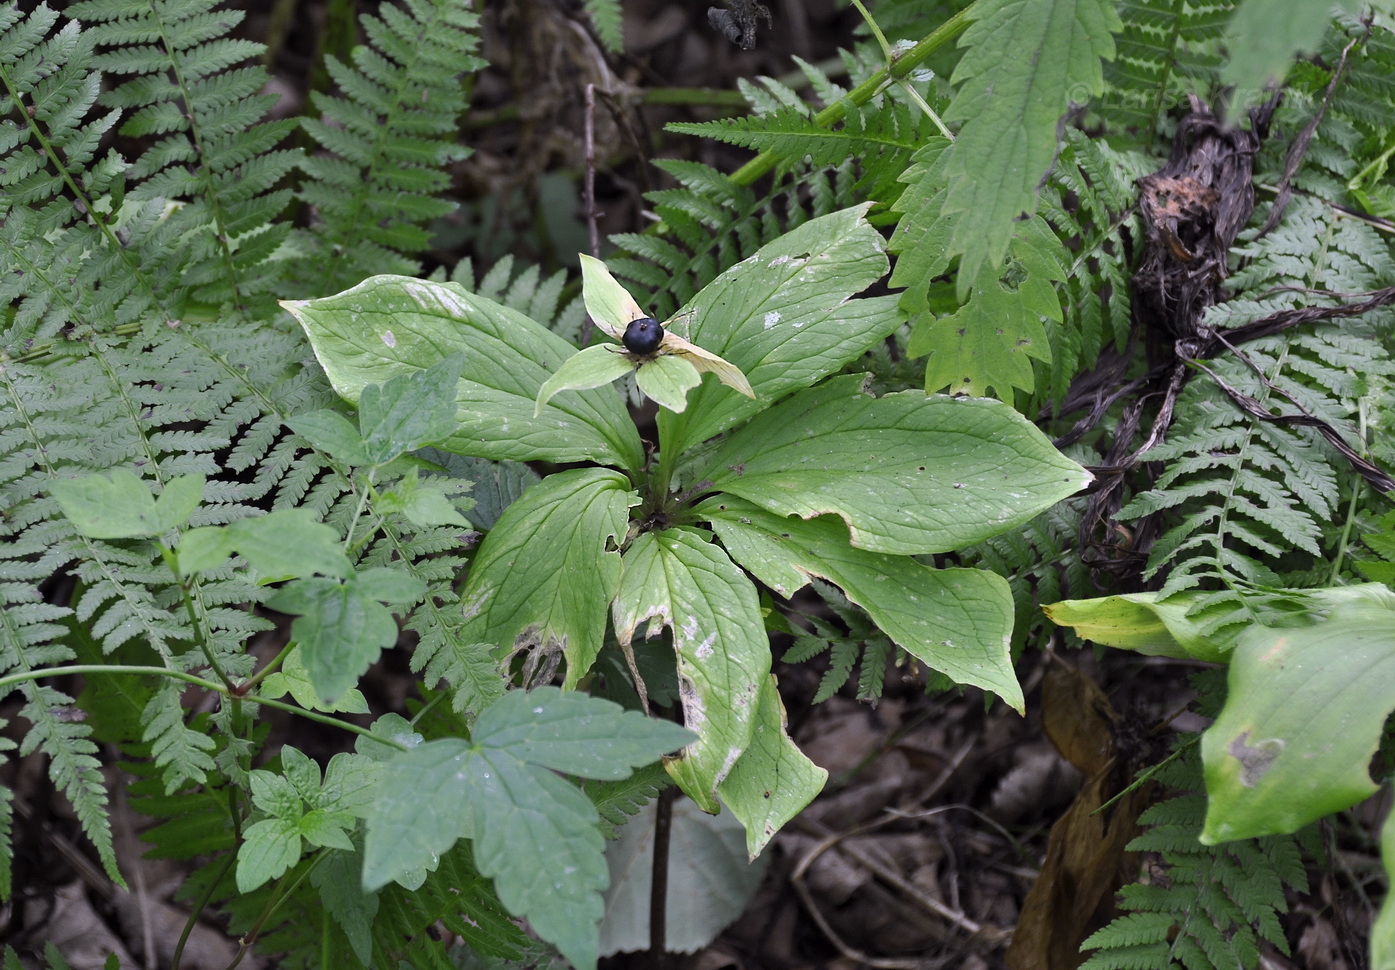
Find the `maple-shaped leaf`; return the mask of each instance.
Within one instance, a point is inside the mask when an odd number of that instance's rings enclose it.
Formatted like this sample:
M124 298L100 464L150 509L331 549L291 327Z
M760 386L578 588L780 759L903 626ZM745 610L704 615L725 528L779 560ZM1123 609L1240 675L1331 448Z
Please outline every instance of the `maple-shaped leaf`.
M1000 270L985 264L972 284L967 302L954 313L940 318L922 313L914 324L907 351L913 356L928 355L925 390L989 397L991 388L999 398L1009 398L1014 387L1030 392L1035 388L1031 358L1050 362L1051 353L1044 319L1062 321L1062 310L1053 282L1066 279L1066 271L1057 254L1061 246L1042 219L1034 218L1020 225Z

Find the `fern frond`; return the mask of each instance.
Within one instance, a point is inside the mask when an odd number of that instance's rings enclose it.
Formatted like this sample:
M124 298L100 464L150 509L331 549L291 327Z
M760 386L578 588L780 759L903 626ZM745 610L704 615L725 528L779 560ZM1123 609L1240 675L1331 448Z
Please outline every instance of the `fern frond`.
M921 143L928 125L923 117L913 117L910 109L903 104L893 103L882 111L872 106L860 109L850 105L841 127L829 128L815 123L808 111L782 105L776 110L765 114L700 123L671 123L666 129L679 133L702 136L758 151L770 151L781 157L785 165L805 160L815 166L836 165L849 158L859 158L868 165L887 152L900 153L907 158Z
M1136 884L1123 888L1121 906L1127 912L1084 941L1081 950L1095 950L1081 970L1170 970L1179 965L1189 970L1220 970L1256 966L1261 939L1289 953L1277 915L1286 912L1285 885L1306 892L1307 880L1297 837L1277 836L1205 846L1199 840L1206 813L1206 797L1197 793L1203 786L1198 756L1194 748L1168 764L1155 777L1171 786L1182 786L1183 793L1153 805L1139 817L1145 831L1128 845L1129 850L1160 854L1165 871L1165 884Z
M671 784L661 764L656 763L639 769L625 779L605 782L589 781L583 786L587 795L597 807L602 819L602 830L608 840L619 838L618 829L631 817L637 814L658 795L661 790Z
M354 48L352 67L329 56L325 65L341 93L333 96L316 93L311 99L323 117L303 119L304 128L328 153L311 156L302 163L309 179L301 188L302 197L316 209L314 234L328 263L308 281L317 294L337 292L376 272L414 274L418 269L413 257L425 248L430 238L424 224L451 211L455 206L439 197L449 185L448 165L470 154L454 140L464 101L461 76L485 65L476 55L478 15L455 0L408 0L404 10L387 4L360 19L369 44Z
M1194 378L1178 401L1178 420L1166 442L1149 451L1149 459L1167 463L1152 489L1139 495L1120 513L1125 519L1167 511L1177 521L1151 549L1148 575L1170 568L1167 591L1197 586L1222 590L1235 582L1247 585L1282 585L1281 572L1294 569L1293 549L1319 557L1347 467L1319 436L1307 427L1256 421L1239 411L1218 388L1217 379L1280 414L1299 409L1332 425L1350 441L1359 440L1357 423L1369 376L1395 374L1395 367L1377 335L1390 318L1384 310L1357 320L1295 329L1240 345L1235 355L1208 362L1211 374ZM1276 232L1238 248L1250 261L1233 276L1241 297L1210 309L1206 319L1211 326L1231 329L1281 307L1321 300L1320 291L1351 292L1389 284L1395 270L1387 245L1358 221L1338 218L1317 199L1297 198ZM1245 299L1245 292L1266 293L1265 303Z
M218 0L182 0L161 4L132 4L122 0L84 0L69 7L69 15L91 24L88 31L102 48L94 62L110 75L128 78L102 94L102 104L131 111L121 130L127 136L159 136L128 173L138 184L130 191L132 201L157 202L168 208L163 231L185 243L181 283L201 302L268 305L281 280L269 260L290 233L291 225L272 223L290 199L289 190L274 187L297 164L298 150L274 150L294 126L294 121L260 121L277 97L258 93L269 79L261 66L239 67L260 54L263 46L225 36L245 16L241 11L216 10Z
M620 0L583 0L583 6L605 48L613 53L620 53L623 49L623 13Z
M1117 8L1124 27L1116 36L1116 56L1105 64L1106 93L1090 106L1107 122L1115 128L1132 131L1146 139L1151 137L1169 111L1187 105L1187 94L1197 92L1209 103L1219 82L1222 63L1221 41L1235 5L1231 0L1204 0L1182 4L1164 0L1121 0Z
M117 866L107 808L107 795L96 746L90 738L90 729L87 725L63 718L63 713L74 699L51 687L30 682L22 689L28 699L19 714L31 723L17 751L22 758L40 749L49 757L49 776L71 804L84 833L93 844L107 874L119 885L125 885Z

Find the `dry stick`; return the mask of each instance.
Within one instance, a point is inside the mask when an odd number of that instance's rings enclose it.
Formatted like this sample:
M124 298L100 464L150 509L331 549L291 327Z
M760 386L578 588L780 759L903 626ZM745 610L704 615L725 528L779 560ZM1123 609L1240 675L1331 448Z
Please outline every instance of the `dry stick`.
M600 248L595 201L595 160L594 137L595 86L593 82L588 82L585 90L584 135L585 173L583 192L587 223L590 254L595 258L600 258ZM588 346L593 323L588 314L583 324L579 342L583 346Z

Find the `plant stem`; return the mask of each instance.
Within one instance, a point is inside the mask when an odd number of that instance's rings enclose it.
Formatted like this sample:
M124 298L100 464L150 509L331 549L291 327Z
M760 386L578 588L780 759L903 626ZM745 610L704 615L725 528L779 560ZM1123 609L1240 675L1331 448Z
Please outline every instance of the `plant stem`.
M183 681L221 695L235 703L242 701L262 705L334 727L339 728L402 751L410 750L406 746L375 734L370 730L349 722L274 699L252 696L239 699L220 683L183 672L155 666L85 664L38 669L0 677L0 690L13 684L54 676L100 674L123 674L147 676L164 676Z
M652 865L650 911L650 946L651 966L656 970L666 970L669 961L666 938L666 908L668 893L672 814L672 808L677 789L668 785L659 793L655 806L655 826Z

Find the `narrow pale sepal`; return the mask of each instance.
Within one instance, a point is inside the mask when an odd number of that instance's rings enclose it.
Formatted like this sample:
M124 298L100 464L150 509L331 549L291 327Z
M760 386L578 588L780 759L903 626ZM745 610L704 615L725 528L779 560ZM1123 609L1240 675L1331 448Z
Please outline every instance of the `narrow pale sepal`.
M567 359L551 377L546 380L540 388L535 403L534 417L539 416L543 408L551 398L561 391L572 390L586 390L607 384L634 369L635 365L614 345L604 344L586 348Z
M692 363L682 357L670 355L662 355L642 364L635 375L640 391L663 407L674 412L681 412L686 408L688 391L700 384L701 376Z
M687 360L699 373L708 372L713 373L721 382L747 397L753 400L756 396L744 373L737 367L716 354L709 352L668 330L660 346L660 354L668 354Z
M621 340L627 326L631 321L648 315L639 306L627 290L616 281L602 261L579 253L583 275L583 299L588 313L599 328L614 340Z

